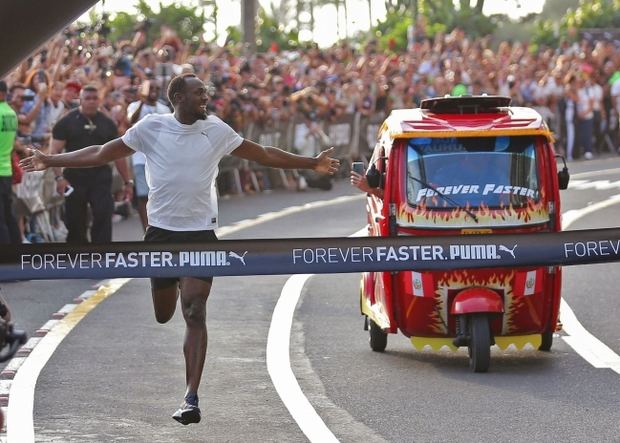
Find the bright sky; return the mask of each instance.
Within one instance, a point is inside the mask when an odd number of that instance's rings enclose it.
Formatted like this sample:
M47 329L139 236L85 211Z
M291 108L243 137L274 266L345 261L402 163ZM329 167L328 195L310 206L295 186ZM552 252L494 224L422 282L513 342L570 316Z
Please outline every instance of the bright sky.
M484 14L505 13L514 18L526 15L533 12L541 12L544 4L545 0L486 0ZM329 46L338 39L336 22L337 16L335 7L331 5L315 9L315 22L320 25L320 32L315 32L315 40L321 46ZM349 14L348 29L350 35L361 29L369 29L368 0L346 0ZM239 26L240 20L240 0L216 0L219 7L219 14L218 18L221 38L225 39L224 30L230 26ZM98 12L104 10L110 12L122 11L135 12L134 5L138 2L133 0L106 0L104 6L101 1L95 6ZM374 20L385 16L385 7L384 0L372 0L372 15ZM160 2L165 5L173 3L173 0L145 0L156 10ZM270 3L280 4L280 0L259 0L260 5L270 11ZM341 36L345 31L343 7L339 19ZM196 0L176 0L181 3L196 4ZM295 0L288 0L291 4L295 4ZM303 39L307 39L307 36L299 35Z

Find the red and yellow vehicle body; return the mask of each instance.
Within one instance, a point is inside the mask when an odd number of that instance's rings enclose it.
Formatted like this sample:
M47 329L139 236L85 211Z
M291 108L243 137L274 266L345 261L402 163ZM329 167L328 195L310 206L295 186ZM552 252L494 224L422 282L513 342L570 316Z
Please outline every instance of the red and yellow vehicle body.
M558 176L552 135L539 114L533 109L509 106L510 98L483 96L433 99L423 102L421 109L394 110L381 127L367 175L370 184L374 175L383 191L382 199L369 193L367 208L369 236L417 235L426 236L493 234L515 234L559 231L561 227ZM479 313L487 315L492 342L503 348L511 344L521 347L529 342L535 347L549 350L558 319L561 283L561 267L452 269L443 271L410 270L402 272L369 272L363 274L361 284L361 311L371 323L371 347L374 333L396 333L399 329L419 350L427 344L437 349L445 345L451 348L470 344L466 323L459 324L459 317ZM456 251L461 256L477 253L477 258L485 258L483 249ZM514 254L515 243L500 246L499 254Z

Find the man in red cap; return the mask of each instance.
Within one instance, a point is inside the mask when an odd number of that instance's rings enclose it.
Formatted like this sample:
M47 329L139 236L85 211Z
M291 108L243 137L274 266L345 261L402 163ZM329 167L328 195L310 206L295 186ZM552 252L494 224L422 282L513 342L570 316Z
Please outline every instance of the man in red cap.
M69 110L74 109L78 107L80 103L79 96L81 89L81 85L76 81L69 80L66 84L62 96L62 100L65 106L64 109Z

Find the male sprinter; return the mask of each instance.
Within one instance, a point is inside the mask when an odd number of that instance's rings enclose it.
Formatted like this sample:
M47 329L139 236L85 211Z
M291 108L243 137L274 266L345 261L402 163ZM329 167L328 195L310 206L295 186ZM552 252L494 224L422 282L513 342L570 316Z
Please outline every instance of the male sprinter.
M217 226L217 205L215 183L219 161L227 154L254 161L269 167L311 169L320 173L333 174L339 168L339 161L329 156L333 148L324 151L315 157L300 156L272 147L264 147L241 137L231 128L217 117L207 113L208 94L205 84L192 73L173 78L169 85L167 95L174 108L174 114L153 114L141 120L121 137L101 145L94 145L73 152L51 155L36 151L19 163L25 171L39 171L51 167L90 167L105 164L140 151L145 154L149 194L147 212L149 225L144 236L146 242L196 242L217 240L214 231ZM151 278L152 295L156 320L161 323L167 322L174 314L180 286L181 305L186 328L183 351L186 365L186 389L184 401L172 418L185 425L199 422L201 417L197 394L205 360L207 345L206 304L213 278Z

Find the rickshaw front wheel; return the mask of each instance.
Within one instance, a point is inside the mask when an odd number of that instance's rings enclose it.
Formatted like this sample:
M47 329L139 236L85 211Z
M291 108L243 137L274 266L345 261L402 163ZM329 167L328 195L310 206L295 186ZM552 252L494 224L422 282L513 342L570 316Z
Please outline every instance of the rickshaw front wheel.
M370 336L369 341L371 349L376 352L384 352L386 348L387 344L387 335L372 319L368 319L369 321L369 334Z
M469 355L469 364L471 369L475 372L487 372L490 364L490 356L491 338L489 320L487 314L481 313L471 315L469 320L470 334L470 338L468 347Z
M541 351L545 351L546 352L550 351L553 343L553 332L544 332L543 334L542 332L542 337L541 344L538 349Z

